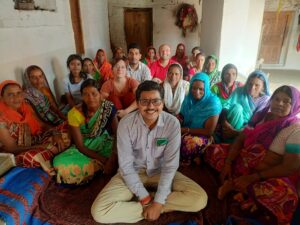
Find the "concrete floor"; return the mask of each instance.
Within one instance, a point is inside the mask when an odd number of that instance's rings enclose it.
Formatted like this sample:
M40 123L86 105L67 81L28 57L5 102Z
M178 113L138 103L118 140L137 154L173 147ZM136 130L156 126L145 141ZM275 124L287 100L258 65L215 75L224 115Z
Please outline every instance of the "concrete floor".
M263 71L267 73L269 75L270 87L272 93L277 88L283 85L291 85L295 87L300 91L300 71L298 70L277 70L263 69ZM246 80L246 78L241 76L239 76L238 80L245 82Z

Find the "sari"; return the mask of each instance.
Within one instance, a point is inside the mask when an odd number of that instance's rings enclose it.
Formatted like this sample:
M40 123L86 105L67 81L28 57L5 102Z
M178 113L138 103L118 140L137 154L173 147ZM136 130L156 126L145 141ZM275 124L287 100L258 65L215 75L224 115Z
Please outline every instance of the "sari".
M103 77L103 81L102 82L106 81L113 78L112 67L112 65L108 62L107 58L106 53L103 49L99 49L93 61L94 65L98 68L99 72L102 76ZM105 57L105 59L102 65L99 65L97 58L97 55L99 51L102 51Z
M68 114L68 121L70 125L79 126L81 134L83 138L83 144L91 150L104 157L108 157L112 154L113 140L111 127L112 121L116 113L116 109L111 102L104 100L94 115L87 121L81 112L75 106ZM76 184L80 184L89 181L94 176L96 172L103 169L104 165L100 161L90 158L79 151L75 145L73 145L65 151L55 157L53 161L53 165L57 172L57 183Z
M203 72L205 72L209 77L210 83L210 87L211 87L215 84L221 81L220 72L218 70L218 66L219 62L218 58L214 55L211 55L207 57L203 66ZM213 59L215 62L215 67L213 71L209 72L208 71L207 66L208 68L208 64L210 59Z
M226 85L224 81L224 77L228 70L234 68L237 72L237 68L232 64L227 64L223 69L221 75L221 82L219 82L212 86L211 91L218 96L221 102L222 106L226 103L230 96L236 88L244 86L243 85L242 83L238 81L234 81L233 85L229 88Z
M246 137L242 148L239 155L232 164L233 177L237 177L254 173L256 173L255 167L261 162L262 162L268 151L273 151L275 145L274 144L276 139L285 143L285 153L300 154L300 144L298 136L291 141L294 143L289 143L286 137L282 138L280 131L285 130L290 127L296 130L300 131L300 119L296 117L300 110L300 92L295 88L290 86L292 93L292 106L290 114L285 117L271 120L264 120L270 109L270 103L262 110L254 115L248 127L246 127L243 131ZM247 205L251 201L263 207L273 214L277 219L279 224L289 224L296 209L298 204L298 196L296 188L296 183L298 179L298 171L289 176L283 177L272 178L256 182L248 186L248 190L249 200L240 203L242 207ZM205 158L208 163L219 172L223 169L227 157L229 152L229 144L218 144L216 145L212 145L206 150Z
M216 94L219 98L222 105L226 104L226 103L230 96L233 92L235 90L239 87L241 87L244 85L241 82L237 81L235 81L233 85L229 88L227 88L225 84L223 82L219 82L214 85L211 89L212 92Z
M149 46L147 49L146 53L145 58L140 61L147 65L150 70L152 64L157 60L156 51L156 50L153 46ZM155 53L155 55L153 61L148 57L147 53L148 53L150 49L153 49Z
M227 111L226 116L227 121L229 122L234 129L239 130L243 129L249 121L255 111L259 111L265 107L270 97L269 82L267 77L265 73L261 71L257 70L250 74L244 86L236 88L236 89L228 100L222 107ZM264 84L264 92L259 97L254 100L249 94L247 89L251 80L256 77L262 80Z
M58 148L53 144L52 140L52 136L55 134L60 133L63 128L61 126L50 129L47 131L42 130L41 124L39 122L35 117L31 107L24 101L21 105L19 111L14 110L8 106L2 101L0 101L0 127L7 129L11 137L15 140L17 145L27 147L29 146L40 145L39 147L36 146L24 152L15 155L17 165L24 167L42 167L45 171L49 172L51 169L51 161L54 156L59 153ZM0 93L2 93L3 88L7 85L12 84L21 86L15 81L7 80L0 83Z
M38 70L42 71L42 72L44 79L44 87L40 90L39 90L32 85L30 81L28 72L31 68L32 67L28 67L25 72L23 76L24 86L24 97L26 101L30 104L40 119L45 122L51 125L55 126L63 123L64 121L60 116L58 113L58 106L52 93L46 77L44 73L41 69Z
M210 117L218 115L221 113L222 107L218 97L211 93L209 83L209 79L206 73L199 73L192 77L190 84L189 94L185 97L181 107L180 113L183 117L183 122L182 127L195 128L204 128L206 122ZM188 162L201 155L207 146L207 145L211 143L211 138L203 135L199 135L195 136L188 134L182 136L181 149L181 159ZM203 97L199 100L194 99L192 92L192 86L195 81L202 81L204 84L204 93Z
M169 113L175 115L179 114L181 106L182 103L185 97L188 92L189 86L189 82L182 80L183 70L180 64L177 64L180 66L180 70L181 78L178 83L177 85L174 94L171 85L169 82L168 78L166 78L163 84L164 92L165 90L164 98L164 102L165 106ZM172 65L173 64L169 65L172 66Z
M186 68L187 66L188 56L186 54L186 48L184 44L182 43L180 43L177 45L177 49L178 49L179 46L183 46L183 48L184 48L182 57L179 58L177 50L174 56L171 57L172 60L179 63L182 67L182 68Z

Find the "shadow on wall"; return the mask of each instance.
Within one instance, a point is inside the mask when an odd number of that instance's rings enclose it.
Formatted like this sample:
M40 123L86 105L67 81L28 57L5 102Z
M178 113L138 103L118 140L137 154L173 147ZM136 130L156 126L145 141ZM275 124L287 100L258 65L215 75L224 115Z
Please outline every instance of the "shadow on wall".
M65 76L64 64L63 66L58 58L54 57L53 59L52 57L51 63L53 70L54 76L55 74L55 80L54 78L53 83L55 95L59 103L60 97L63 93L64 95L63 86L63 80Z
M24 69L20 67L16 67L14 70L15 78L13 79L12 77L12 79L17 81L19 83L23 85L23 79Z

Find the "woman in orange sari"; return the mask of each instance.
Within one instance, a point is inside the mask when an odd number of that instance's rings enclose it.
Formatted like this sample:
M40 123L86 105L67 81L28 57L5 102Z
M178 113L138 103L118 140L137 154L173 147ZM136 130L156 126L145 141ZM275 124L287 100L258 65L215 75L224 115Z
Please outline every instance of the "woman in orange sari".
M0 103L0 151L5 152L12 153L15 155L17 164L24 167L41 167L52 176L54 171L52 166L51 161L54 156L66 147L59 130L56 128L51 128L41 121L39 121L31 107L24 101L23 92L20 84L12 80L5 80L0 85L0 92L1 96Z
M98 50L95 57L93 61L94 65L98 68L99 71L101 76L103 77L103 81L101 82L104 82L112 78L113 78L112 69L112 65L108 62L107 58L106 53L103 49L98 49Z

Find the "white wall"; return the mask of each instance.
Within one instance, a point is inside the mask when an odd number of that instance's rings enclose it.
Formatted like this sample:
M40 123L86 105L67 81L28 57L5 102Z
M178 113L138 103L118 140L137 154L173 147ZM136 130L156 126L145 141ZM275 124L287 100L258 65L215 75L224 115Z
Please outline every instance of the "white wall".
M182 36L182 32L180 28L175 25L176 19L176 11L180 3L184 3L193 4L196 9L198 15L198 19L200 23L201 15L202 1L196 0L125 0L109 0L108 2L111 39L111 43L112 43L116 46L122 46L126 51L126 44L124 26L124 14L123 7L134 8L152 8L153 16L153 44L157 49L161 44L166 43L171 46L172 54L174 54L176 49L177 44L181 42L186 45L187 53L190 54L192 48L200 44L200 29L201 25L199 24L196 30L193 32L188 31L185 38Z
M23 72L28 65L35 64L42 67L47 76L49 83L53 87L54 80L58 80L63 77L66 72L65 65L66 57L75 50L73 32L70 19L70 9L67 1L57 1L57 11L53 12L36 10L30 11L24 11L14 10L14 1L1 0L0 17L0 33L1 37L0 46L0 80L10 79L14 79L21 82ZM62 87L55 85L56 91Z
M298 25L298 16L300 13L300 0L296 0L292 1L282 1L282 4L280 10L285 11L293 11L295 12L294 17L292 23L291 29L285 41L288 46L287 51L284 56L285 59L283 65L276 65L272 66L268 65L269 66L263 66L263 68L273 69L286 70L300 70L300 52L296 52L296 47L298 39L298 35L300 34L300 25ZM278 6L279 0L266 0L265 10L268 11L276 11L278 10Z
M62 80L68 73L66 65L66 60L69 55L75 52L75 45L71 19L69 1L56 0L57 11L53 12L36 10L30 11L20 11L14 9L14 2L11 0L0 0L0 81L7 79L14 79L20 82L22 81L22 75L26 67L32 64L39 65L44 71L53 90L59 95L63 93ZM84 42L87 56L94 57L96 50L101 47L107 49L109 45L108 27L107 0L80 0L81 8L82 23L84 35Z
M83 32L84 36L85 56L89 57L93 59L98 49L101 48L107 51L108 55L111 55L110 48L109 26L108 15L108 5L107 0L81 0L80 3L82 23Z
M221 40L221 32L223 16L223 8L224 0L203 0L201 28L201 48L203 48L206 55L209 55L214 54L217 56L219 56Z
M225 0L224 2L222 26L221 31L220 58L220 65L219 69L222 70L223 66L228 63L232 63L236 65L240 74L246 76L255 69L257 55L258 55L260 37L264 8L264 1L260 0Z

